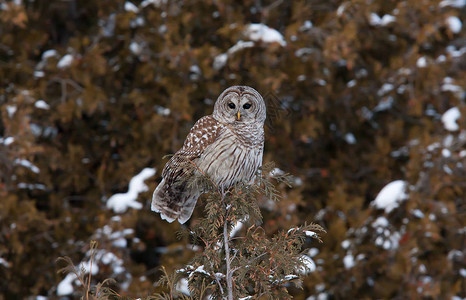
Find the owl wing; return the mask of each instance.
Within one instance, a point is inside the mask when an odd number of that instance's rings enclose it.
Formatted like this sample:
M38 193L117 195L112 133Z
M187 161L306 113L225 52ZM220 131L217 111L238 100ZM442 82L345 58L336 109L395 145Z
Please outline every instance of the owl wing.
M196 159L200 157L206 148L217 140L220 136L225 127L211 116L205 116L195 123L190 131L185 141L183 146L167 163L162 172L163 179L159 184L154 192L152 202L152 210L161 214L161 218L171 222L176 219L183 224L190 218L198 198L202 192L199 188L189 187L189 182L196 167Z
M174 182L180 176L182 176L191 171L194 166L193 161L201 156L204 150L210 145L215 142L225 128L225 126L216 120L210 115L199 119L191 129L181 149L177 152L174 155L166 165L163 170L162 175L167 182Z

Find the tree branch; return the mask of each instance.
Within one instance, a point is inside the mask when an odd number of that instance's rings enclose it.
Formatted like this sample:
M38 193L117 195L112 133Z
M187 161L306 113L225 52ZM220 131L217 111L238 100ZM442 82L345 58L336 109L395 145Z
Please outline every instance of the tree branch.
M225 214L223 230L224 246L225 251L226 269L226 274L227 292L228 300L233 300L233 287L231 266L230 255L229 243L228 224L228 210L225 205ZM225 194L225 192L222 192L222 202L224 202Z

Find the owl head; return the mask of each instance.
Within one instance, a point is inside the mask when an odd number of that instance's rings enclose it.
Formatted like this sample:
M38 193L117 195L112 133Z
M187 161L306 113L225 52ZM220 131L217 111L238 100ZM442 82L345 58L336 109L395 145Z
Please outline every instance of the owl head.
M243 123L247 124L258 123L260 126L264 124L266 117L266 105L261 95L253 88L246 86L232 86L223 91L218 98L214 106L213 117L219 121L228 124L234 124Z

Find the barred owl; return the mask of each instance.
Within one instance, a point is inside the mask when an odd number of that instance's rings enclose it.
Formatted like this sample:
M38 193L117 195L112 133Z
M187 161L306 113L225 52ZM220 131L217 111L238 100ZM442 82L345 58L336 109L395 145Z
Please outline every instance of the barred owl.
M193 176L206 176L220 188L225 190L239 182L247 182L253 179L255 174L262 163L264 140L264 132L263 128L266 117L266 106L262 97L255 89L247 86L232 86L221 93L214 106L214 110L212 115L205 116L197 121L190 131L182 147L167 163L162 172L162 180L154 191L151 206L152 210L161 214L162 219L172 222L177 219L183 225L191 216L199 196L208 190L197 185L190 184L193 180Z

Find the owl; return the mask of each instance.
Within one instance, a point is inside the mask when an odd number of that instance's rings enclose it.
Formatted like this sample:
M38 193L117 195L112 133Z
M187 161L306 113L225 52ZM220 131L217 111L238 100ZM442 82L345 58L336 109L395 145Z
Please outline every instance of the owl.
M266 117L266 106L262 97L255 89L247 86L232 86L221 93L215 104L212 115L205 116L198 120L190 131L181 149L174 154L165 166L162 172L162 180L154 191L151 206L152 210L161 214L161 217L171 223L177 219L182 225L191 217L198 198L203 193L207 192L206 188L192 183L195 177L205 176L221 190L226 190L237 183L251 181L262 163L264 140L264 124Z

